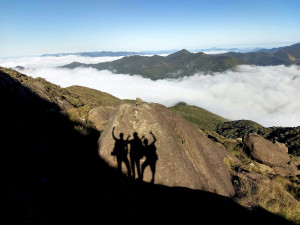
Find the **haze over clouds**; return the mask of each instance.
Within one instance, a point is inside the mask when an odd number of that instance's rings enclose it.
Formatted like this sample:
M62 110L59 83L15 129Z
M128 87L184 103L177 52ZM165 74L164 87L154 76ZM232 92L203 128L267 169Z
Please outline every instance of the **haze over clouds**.
M109 71L99 71L92 68L60 69L55 67L75 61L86 63L94 63L114 60L122 57L100 57L96 58L76 56L65 56L61 57L39 57L12 59L0 59L0 66L10 67L21 66L27 68L20 72L33 77L43 77L49 81L64 87L75 85L85 86L109 93L121 99L133 99L139 97L146 101L160 103L170 107L180 101L183 101L189 104L198 106L231 120L248 119L255 121L267 127L272 126L300 126L300 66L270 66L266 67L252 66L240 66L233 71L229 71L222 73L217 73L210 75L204 75L200 73L193 76L175 80L163 80L153 81L149 79L145 79L138 75L133 76L118 74L114 74Z
M47 67L45 68L51 67L55 67L65 65L74 61L88 64L91 63L97 63L111 61L116 60L121 58L123 57L88 57L76 55L66 55L68 56L53 57L55 56L37 57L31 57L9 58L5 59L5 58L0 59L0 65L4 67L12 67L21 66L32 69L40 68Z

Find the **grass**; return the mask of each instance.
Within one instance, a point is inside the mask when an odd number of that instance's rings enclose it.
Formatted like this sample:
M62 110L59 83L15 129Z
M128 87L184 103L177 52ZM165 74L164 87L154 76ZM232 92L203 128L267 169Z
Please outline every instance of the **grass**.
M277 175L269 174L258 167L256 161L250 156L239 138L235 139L227 138L213 131L206 131L206 134L217 143L221 144L224 148L239 159L242 163L242 165L238 165L235 161L225 158L224 162L229 169L232 175L233 184L235 188L235 193L234 200L243 206L249 208L260 207L272 213L277 214L296 224L300 224L300 179L297 177L284 177ZM248 173L250 172L263 175L267 181L260 179L254 180L241 175L241 171Z
M107 93L97 90L90 88L79 86L71 86L66 88L65 88L71 95L76 97L76 99L84 105L87 105L91 107L89 108L93 108L101 105L102 106L107 106L114 107L123 102L119 99Z
M93 89L85 87L79 86L73 86L65 88L62 88L58 85L56 85L42 78L33 78L20 73L14 70L6 68L0 67L0 69L9 74L13 78L19 81L23 85L28 88L42 98L49 102L55 103L60 106L62 112L69 116L70 120L78 122L82 124L89 124L90 122L87 118L88 112L93 108L100 106L105 106L114 107L122 103L123 101L107 93L103 92Z
M190 106L183 102L181 102L172 107L170 107L170 109L183 117L192 124L198 128L202 130L210 130L215 131L218 125L218 124L228 121L224 118L223 118L204 109L196 106Z
M289 192L286 185L281 180L287 178L277 177L267 182L257 182L247 179L239 179L239 182L236 182L236 193L235 200L240 204L246 207L250 208L255 206L259 206L272 213L277 214L296 224L300 223L300 204Z

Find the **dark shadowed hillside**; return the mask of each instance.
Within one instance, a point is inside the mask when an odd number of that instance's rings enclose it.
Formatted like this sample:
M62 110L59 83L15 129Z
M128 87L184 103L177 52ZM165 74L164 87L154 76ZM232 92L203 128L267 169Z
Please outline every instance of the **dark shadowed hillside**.
M290 224L284 219L259 208L246 209L231 199L207 192L178 187L169 187L130 180L124 175L117 173L116 169L109 167L103 159L97 155L97 141L100 134L87 123L72 122L67 115L61 113L62 109L60 105L46 99L11 76L15 71L0 68L0 98L1 102L0 115L2 119L1 134L1 169L2 173L1 200L2 211L1 224L100 224L108 221L121 223L121 222L134 224L146 222L194 222L214 224L226 223L235 224L252 224L256 223L285 224ZM29 77L22 75L24 79Z

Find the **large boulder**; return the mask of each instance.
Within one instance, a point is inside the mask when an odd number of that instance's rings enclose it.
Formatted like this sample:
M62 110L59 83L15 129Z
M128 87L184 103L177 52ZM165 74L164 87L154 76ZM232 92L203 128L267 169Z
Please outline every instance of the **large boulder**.
M130 135L129 140L132 140L135 131L138 138L143 140L147 138L149 146L156 138L155 144L158 161L149 156L141 158L140 165L151 158L152 162L149 163L144 172L143 180L146 182L152 181L152 174L151 165L155 168L154 175L154 183L169 186L178 186L207 191L219 194L225 196L233 196L234 190L229 171L224 162L225 157L234 158L225 149L219 146L212 141L204 134L180 116L162 105L154 103L142 103L136 104L124 104L117 106L111 114L106 126L99 139L99 156L104 159L113 167L118 167L117 158L112 153L116 142L113 136L119 140L123 134L124 141ZM127 175L127 168L126 164L122 162L121 171ZM127 156L129 164L131 160L129 152ZM131 151L129 144L129 151Z
M251 155L256 159L266 165L273 167L286 165L290 160L290 157L287 152L284 151L279 147L263 137L255 133L249 133L245 135L243 139L243 143L247 146L250 151Z
M88 120L90 120L95 126L98 131L102 132L104 129L108 119L110 113L112 112L113 108L113 107L104 106L101 106L94 108L89 111L88 116Z

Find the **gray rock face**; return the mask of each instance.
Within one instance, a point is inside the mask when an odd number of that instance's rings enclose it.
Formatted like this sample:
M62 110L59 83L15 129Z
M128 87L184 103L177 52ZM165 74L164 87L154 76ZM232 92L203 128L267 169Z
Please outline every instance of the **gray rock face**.
M250 133L245 135L243 139L243 143L247 146L250 151L251 155L256 159L264 164L272 167L281 166L286 164L290 161L290 157L287 152L284 151L279 147L274 144L270 141L255 133Z
M212 192L226 196L232 196L234 192L229 171L224 162L224 158L228 156L228 152L214 143L197 129L181 117L171 111L166 107L159 104L151 103L134 104L123 104L117 107L111 114L106 126L99 139L99 155L108 162L108 164L114 167L118 167L118 156L111 154L117 141L113 138L126 140L129 135L128 141L133 140L133 133L136 132L137 136L143 143L139 150L149 151L149 154L146 153L139 161L141 167L146 167L143 173L143 180L146 182L151 182L154 176L154 183L169 186L180 186ZM124 154L119 159L121 162L121 169L123 173L127 174L128 166L125 161ZM146 145L149 146L153 141L156 148L156 157L151 154L149 148L145 149L145 139L147 139ZM128 154L124 153L130 164L135 160L129 156L133 148L132 145L128 144ZM135 179L139 175L138 170L135 168ZM118 144L119 147L123 144Z

